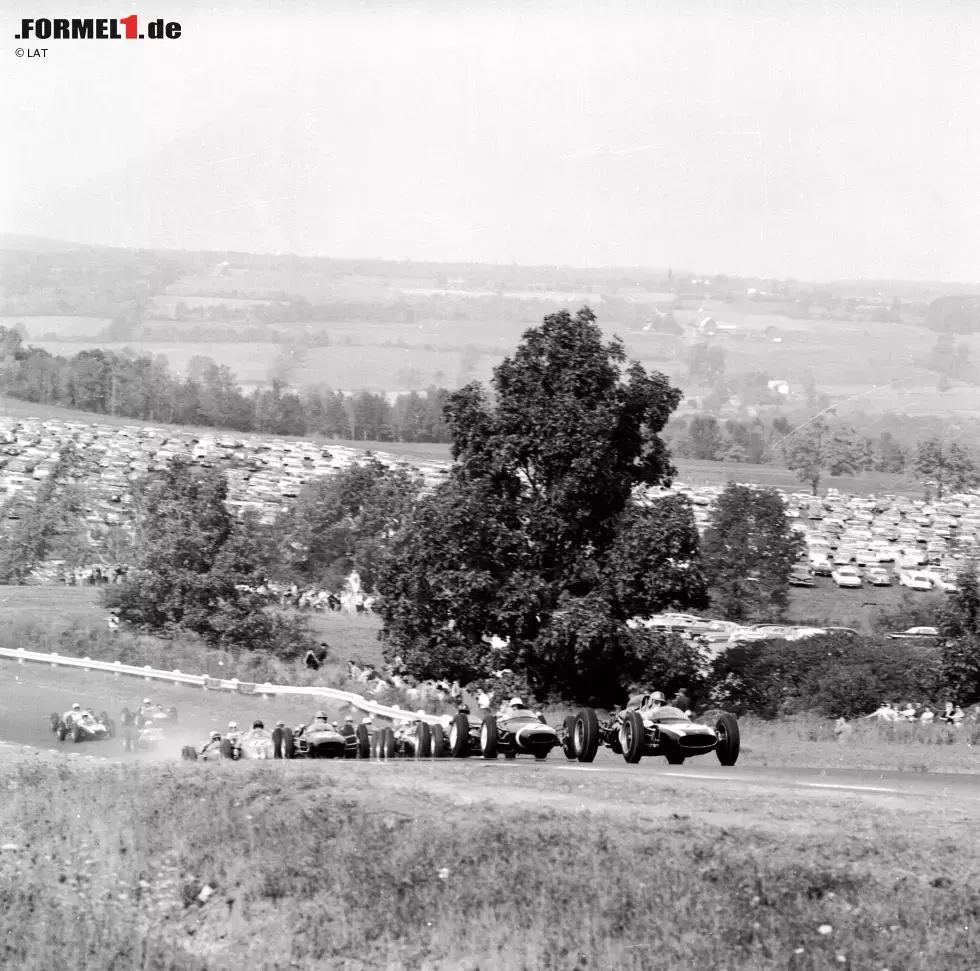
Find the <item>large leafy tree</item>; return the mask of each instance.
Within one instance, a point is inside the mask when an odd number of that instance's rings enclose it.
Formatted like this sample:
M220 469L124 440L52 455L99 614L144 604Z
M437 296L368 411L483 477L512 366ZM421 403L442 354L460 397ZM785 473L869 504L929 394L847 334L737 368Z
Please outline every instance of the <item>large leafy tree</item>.
M294 656L309 648L309 637L302 622L266 609L263 599L249 589L262 581L267 556L252 522L237 523L226 508L227 484L221 472L195 469L184 459L175 459L142 493L139 560L123 585L107 587L103 595L105 606L118 611L121 620L130 627L162 634L191 633L218 647L271 650L283 656Z
M788 604L789 578L794 564L804 551L804 541L791 527L781 496L776 490L753 488L732 483L725 487L714 508L702 544L704 571L712 592L712 599L722 610L727 619L740 620L772 614L782 616Z
M947 685L960 704L970 704L980 699L980 580L978 576L976 561L967 561L958 572L955 590L949 593L940 615L939 626L942 648L942 670Z
M359 571L364 588L370 590L376 586L378 566L386 544L404 522L421 490L421 478L398 469L392 469L372 456L334 475L315 479L303 488L296 502L277 522L282 567L289 577L336 587L353 570Z
M649 666L645 642L625 625L630 618L668 608L705 605L705 585L698 563L698 536L689 504L679 496L638 502L634 490L668 484L675 473L660 433L682 396L665 377L628 362L620 340L604 343L593 313L586 307L573 317L566 311L546 317L542 325L527 331L516 353L494 369L493 400L477 383L450 395L446 410L456 463L447 480L419 504L393 544L381 574L383 637L388 657L400 655L408 669L420 676L442 675L471 681L500 666L521 671L538 694L609 701ZM507 642L505 647L490 648L491 637Z

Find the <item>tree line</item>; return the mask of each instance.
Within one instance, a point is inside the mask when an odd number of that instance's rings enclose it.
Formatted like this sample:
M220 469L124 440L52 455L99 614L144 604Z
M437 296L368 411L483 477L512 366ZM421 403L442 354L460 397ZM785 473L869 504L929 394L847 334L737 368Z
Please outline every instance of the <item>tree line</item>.
M315 435L357 441L447 442L449 433L443 414L449 391L437 387L401 394L392 402L384 395L363 391L347 394L324 387L308 387L299 394L278 378L267 387L244 393L230 368L203 357L193 358L186 377L173 376L164 357L94 349L66 357L25 345L18 331L0 326L0 385L5 393L25 401L156 422L282 435Z

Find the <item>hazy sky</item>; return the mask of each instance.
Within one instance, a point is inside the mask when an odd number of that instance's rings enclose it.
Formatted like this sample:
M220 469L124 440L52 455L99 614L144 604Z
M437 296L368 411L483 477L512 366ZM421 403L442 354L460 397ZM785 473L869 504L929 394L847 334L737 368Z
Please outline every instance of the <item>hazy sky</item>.
M869 277L977 281L980 277L980 17L976 2L878 3L706 0L611 3L294 3L134 3L142 20L158 15L183 24L177 41L13 41L20 19L38 4L1 0L8 40L0 54L0 230L115 245L462 261L651 266L810 279ZM115 3L69 4L71 16L123 16L131 11ZM17 46L47 46L45 59L14 57Z

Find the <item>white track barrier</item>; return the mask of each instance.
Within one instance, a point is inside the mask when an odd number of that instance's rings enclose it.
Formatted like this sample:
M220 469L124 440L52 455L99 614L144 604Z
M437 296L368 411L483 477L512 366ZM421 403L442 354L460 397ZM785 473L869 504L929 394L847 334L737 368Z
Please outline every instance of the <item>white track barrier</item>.
M249 696L304 695L345 702L365 712L392 719L416 718L415 713L405 709L387 707L368 700L359 694L320 686L305 687L242 682L237 679L215 679L208 676L185 674L178 670L166 671L115 662L107 662L52 653L35 652L22 649L0 649L0 658L10 658L22 664L28 662L48 664L53 667L68 667L108 673L118 676L123 675L199 687L205 690L227 691ZM441 716L426 715L421 719L431 724L441 723Z

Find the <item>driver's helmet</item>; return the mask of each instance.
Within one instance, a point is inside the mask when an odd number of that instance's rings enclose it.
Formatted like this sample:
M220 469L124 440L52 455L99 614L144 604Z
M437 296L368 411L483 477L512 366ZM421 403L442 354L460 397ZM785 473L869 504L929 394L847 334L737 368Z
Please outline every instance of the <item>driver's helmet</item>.
M316 712L315 719L318 720L327 720L328 717L326 711L320 710Z
M345 724L353 724L354 720L353 716L352 715L348 715L345 719Z
M525 708L524 704L521 698L517 697L510 698L509 707L512 708Z
M464 714L470 714L470 706L463 704L458 707L458 712Z
M210 736L211 741L220 740L221 736L218 731L211 731Z
M285 728L285 722L282 720L278 720L276 723L276 727L281 728Z
M230 721L228 725L228 729L231 730L237 730L238 726L236 721Z
M72 711L78 712L81 711L81 707L79 703L78 704L77 702L72 704Z
M333 721L331 724L334 729L338 728L339 726L337 721Z
M655 703L666 704L666 698L663 692L659 691L652 692L650 699L650 704Z
M142 702L142 705L147 706L151 704L151 700L148 698L144 698Z
M262 720L255 720L252 725L252 729L264 729L264 724Z

